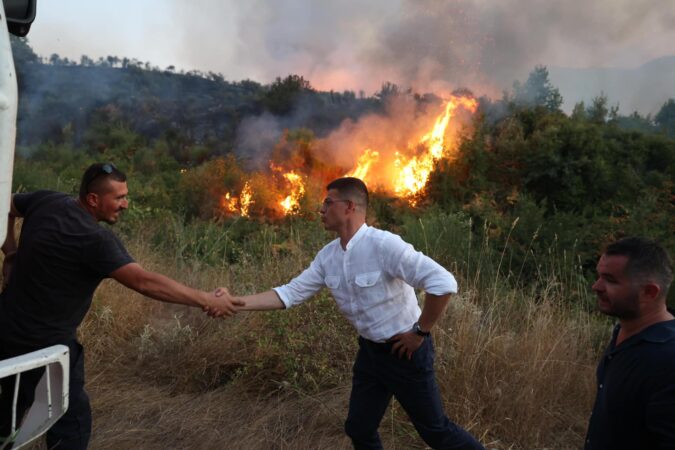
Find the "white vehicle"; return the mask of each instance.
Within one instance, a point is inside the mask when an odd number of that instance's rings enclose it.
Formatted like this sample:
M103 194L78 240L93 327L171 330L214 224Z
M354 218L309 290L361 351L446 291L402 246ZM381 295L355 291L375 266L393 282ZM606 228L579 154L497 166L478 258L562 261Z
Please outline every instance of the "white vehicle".
M0 436L0 450L7 448L19 448L34 440L45 432L66 412L68 405L69 365L68 346L57 345L31 353L0 361L0 378L15 377L16 382L13 397L12 427L10 437L5 443ZM16 131L16 119L18 103L17 83L10 41L9 33L21 36L27 35L36 13L36 0L1 0L0 5L0 243L5 241L7 230L7 223L11 194ZM22 373L41 367L45 367L45 374L36 388L35 402L24 418L16 416L17 395Z

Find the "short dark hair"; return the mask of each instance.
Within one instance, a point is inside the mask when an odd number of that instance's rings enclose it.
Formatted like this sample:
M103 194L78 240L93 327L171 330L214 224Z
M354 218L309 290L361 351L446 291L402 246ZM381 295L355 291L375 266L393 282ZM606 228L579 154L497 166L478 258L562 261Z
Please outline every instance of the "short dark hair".
M100 194L106 181L110 179L116 181L123 182L127 180L126 174L118 169L113 163L94 163L87 168L83 174L80 186L79 195L80 199L85 200L88 193L96 193Z
M652 240L640 237L626 237L608 245L603 254L610 256L626 256L628 259L626 267L626 271L629 276L633 278L640 278L651 276L659 283L664 296L666 296L670 285L673 279L673 266L672 261L667 251L659 244Z
M326 187L327 190L335 189L342 195L349 197L357 202L362 204L364 208L367 208L369 200L369 195L368 190L365 184L361 179L353 177L344 177L333 180Z

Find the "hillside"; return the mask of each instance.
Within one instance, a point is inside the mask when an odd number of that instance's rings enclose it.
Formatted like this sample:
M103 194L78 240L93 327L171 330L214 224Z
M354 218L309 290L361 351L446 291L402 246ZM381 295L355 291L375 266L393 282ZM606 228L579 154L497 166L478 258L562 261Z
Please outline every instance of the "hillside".
M603 93L610 99L611 105L619 105L621 113L628 114L637 111L643 115L651 114L653 116L657 113L667 98L675 98L675 55L653 60L635 68L588 68L584 69L574 68L550 67L549 71L552 83L558 87L565 101L564 107L566 111L571 111L575 103L583 101L587 104L595 97Z
M20 91L17 140L19 146L30 146L49 141L54 143L71 142L76 148L88 144L87 134L104 123L126 126L149 142L162 138L175 146L204 145L212 155L224 154L232 151L236 141L237 128L245 118L269 115L283 128L307 127L319 136L335 128L346 118L355 119L367 112L381 109L381 102L376 98L357 97L353 92L317 92L300 76L290 75L267 86L250 80L228 82L219 74L198 72L178 73L171 69L161 70L139 61L109 57L95 62L83 55L79 64L53 54L47 62L39 58L24 40L14 38L12 42Z

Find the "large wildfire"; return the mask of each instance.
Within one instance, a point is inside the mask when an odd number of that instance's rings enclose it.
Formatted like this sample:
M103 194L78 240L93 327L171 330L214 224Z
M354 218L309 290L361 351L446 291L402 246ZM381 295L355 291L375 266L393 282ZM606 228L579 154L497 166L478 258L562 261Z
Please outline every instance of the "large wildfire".
M350 176L362 179L372 191L380 191L404 200L414 206L418 200L418 196L425 186L437 162L442 159L453 160L457 147L457 132L460 126L456 117L459 110L473 114L477 108L477 102L473 97L451 96L443 102L440 114L421 121L419 125L422 129L410 130L406 145L392 143L378 143L384 148L375 148L371 145L364 145L361 150L355 149L351 169L331 167L329 163L319 164L309 156L310 150L305 149L304 155L283 161L270 161L268 173L252 173L238 193L230 192L223 195L220 202L222 212L227 215L250 216L254 207L265 214L278 217L299 213L307 191L314 189L322 190L327 182L340 176ZM379 130L380 135L387 135L388 130Z

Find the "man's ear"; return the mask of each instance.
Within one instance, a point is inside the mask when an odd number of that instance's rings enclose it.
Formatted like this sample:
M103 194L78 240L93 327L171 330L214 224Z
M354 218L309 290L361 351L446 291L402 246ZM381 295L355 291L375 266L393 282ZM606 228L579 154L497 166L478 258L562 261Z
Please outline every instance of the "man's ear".
M91 193L87 193L86 200L87 206L93 207L97 207L99 201L99 197L96 193L90 192Z
M659 297L661 290L660 286L659 285L651 281L643 285L642 289L644 293L644 294L649 300L653 300Z

